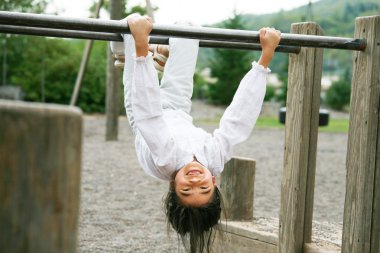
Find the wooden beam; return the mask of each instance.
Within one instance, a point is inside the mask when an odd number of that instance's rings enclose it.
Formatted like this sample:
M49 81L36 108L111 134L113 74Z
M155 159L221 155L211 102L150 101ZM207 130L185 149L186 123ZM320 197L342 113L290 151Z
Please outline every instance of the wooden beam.
M328 249L319 247L314 243L305 243L304 246L303 253L339 253L341 252L339 248L337 247Z
M267 253L277 253L277 249L278 239L277 235L271 234L267 232L261 231L254 228L250 222L244 222L228 221L220 223L220 231L218 231L216 236L216 240L213 245L213 252L229 252L250 253L254 252Z
M289 68L289 75L287 99L287 118L285 128L284 168L282 177L280 217L279 246L279 253L302 253L304 242L311 242L311 231L314 191L317 140L318 130L320 98L322 63L323 53L322 49L308 48L303 48L298 55L290 55ZM291 25L291 33L313 35L318 35L322 34L322 29L315 23L300 23Z
M213 252L228 252L251 253L255 252L266 253L277 253L277 246L272 244L268 244L268 243L257 240L253 240L249 238L229 233L225 233L222 235L218 235L213 245Z
M259 230L254 224L253 222L223 221L219 226L219 230L216 235L216 240L213 245L213 250L216 252L228 252L251 253L257 252L264 253L278 253L278 235L273 233ZM303 253L340 253L340 247L334 244L332 244L326 241L319 241L316 243L305 243L303 246Z
M346 162L347 172L346 190L344 214L342 252L345 253L376 253L380 252L380 132L380 31L380 16L356 18L355 36L368 40L366 51L354 53L354 59L350 108L350 121L348 139L348 145Z

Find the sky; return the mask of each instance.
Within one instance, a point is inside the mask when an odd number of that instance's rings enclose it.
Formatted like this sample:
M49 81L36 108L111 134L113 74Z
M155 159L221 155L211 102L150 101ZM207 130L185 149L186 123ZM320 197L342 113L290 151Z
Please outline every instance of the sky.
M281 10L287 10L304 5L308 4L309 0L228 0L151 0L152 5L159 7L159 10L155 12L155 22L162 24L171 24L179 20L187 20L194 23L204 25L216 23L226 19L232 15L234 9L236 9L239 14L260 14L273 13ZM95 0L51 0L49 8L50 11L58 10L60 16L83 17L89 17L90 15L88 11L89 7ZM140 4L145 6L145 0L128 0L128 6ZM107 16L101 13L101 18L107 18ZM318 0L312 0L312 2L316 2Z

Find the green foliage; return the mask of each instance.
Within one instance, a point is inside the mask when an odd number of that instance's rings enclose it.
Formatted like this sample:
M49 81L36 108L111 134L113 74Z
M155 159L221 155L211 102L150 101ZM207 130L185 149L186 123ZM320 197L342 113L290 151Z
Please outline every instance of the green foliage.
M201 100L205 99L205 98L207 91L207 82L197 70L194 75L194 83L193 94L192 98Z
M266 87L266 91L264 99L264 101L272 101L275 97L275 88L272 86L267 85Z
M104 106L105 102L106 92L106 67L107 42L102 41L98 41L94 43L89 62L82 84L82 87L78 99L78 106L86 112L104 112L105 110ZM120 82L120 86L122 85ZM122 88L120 87L120 91Z
M10 80L13 85L21 86L26 94L26 100L68 104L70 100L71 93L75 80L80 60L80 48L68 41L53 39L48 39L41 37L30 37L20 36L18 37L12 37L14 50L9 50L15 54L9 55L10 64ZM18 45L15 43L21 43Z
M209 85L209 100L213 103L227 105L231 102L237 88L245 73L251 68L250 63L253 56L245 51L237 50L215 49L210 65L211 73L212 76L217 78L217 83ZM244 26L239 15L235 14L232 18L226 21L223 25L223 27L231 29L244 29Z
M85 41L73 40L49 39L41 37L25 36L13 36L10 38L8 60L8 75L11 84L22 87L27 101L36 101L63 104L69 104L80 64ZM95 42L92 51L80 90L78 101L78 105L84 112L104 112L105 84L106 48L107 42Z
M341 110L345 109L345 107L349 105L351 88L350 81L348 77L349 73L347 70L346 73L344 77L337 81L332 84L326 93L326 103L332 108L337 110Z
M40 13L42 13L45 9L47 5L47 1L45 0L0 0L0 10L5 11L29 12Z
M288 80L288 73L289 57L287 57L282 67L277 73L278 73L278 77L281 83L280 89L277 95L276 96L276 100L280 102L281 102L282 105L285 106L287 98Z

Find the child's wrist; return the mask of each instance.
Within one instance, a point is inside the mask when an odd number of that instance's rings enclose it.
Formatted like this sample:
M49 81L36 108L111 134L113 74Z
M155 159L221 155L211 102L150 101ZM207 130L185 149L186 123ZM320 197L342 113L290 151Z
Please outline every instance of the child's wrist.
M139 36L134 36L135 44L138 45L143 45L148 44L149 41L149 37L146 35L137 35Z
M274 54L275 50L275 48L270 48L266 47L268 48L263 48L262 51L262 55L266 57L272 58Z
M258 64L259 64L266 68L270 65L269 64L271 61L274 55L274 51L273 50L271 51L265 51L263 50L260 58L258 62Z
M149 45L148 44L148 36L137 36L139 37L135 37L135 44L136 52L136 56L139 57L143 56L143 57L147 56L148 52Z

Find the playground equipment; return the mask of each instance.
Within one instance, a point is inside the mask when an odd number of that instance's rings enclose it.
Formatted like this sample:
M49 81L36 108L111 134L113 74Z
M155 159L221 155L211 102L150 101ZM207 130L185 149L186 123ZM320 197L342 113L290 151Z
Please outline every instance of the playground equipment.
M267 233L245 228L241 223L227 222L228 226L222 226L227 235L227 242L220 242L225 251L244 252L284 253L293 252L297 253L358 252L374 253L380 251L380 108L380 33L380 15L370 17L361 17L356 19L355 37L367 40L366 50L354 52L352 85L350 109L350 118L346 164L347 171L342 243L341 251L334 251L318 247L312 240L312 222L318 129L319 121L319 111L322 64L322 49L312 48L302 48L300 54L290 54L287 102L287 119L285 125L285 140L284 163L281 188L281 198L279 236L268 235ZM296 33L320 35L323 31L316 23L300 23L292 25L291 32ZM237 222L245 219L234 217ZM243 165L234 169L244 169ZM243 176L238 181L245 180Z
M83 31L82 35L89 34L94 37L97 33L101 33L97 39L101 39L108 36L107 39L121 41L121 34L129 33L128 25L125 20L118 21L112 20L103 20L87 18L71 18L48 15L0 11L0 25L6 25L28 27L38 27L39 34L45 36L49 36L49 29L57 29L70 30L66 32L61 31L63 37L69 37L75 31ZM247 43L259 43L259 32L253 31L200 27L172 25L162 25L154 24L151 35L190 38L205 40L229 41ZM364 50L366 46L365 40L348 38L312 35L289 34L283 33L280 44L281 46L286 45L294 46L332 48L338 49L357 50ZM8 32L15 28L11 27ZM118 33L113 35L109 33Z
M319 113L323 48L354 50L354 56L347 158L346 163L347 170L346 193L344 213L342 245L341 252L376 253L380 251L380 85L380 16L356 18L355 39L322 36L322 29L314 22L292 24L291 34L282 34L281 46L302 47L299 52L290 54L287 109L287 118L285 126L285 147L281 194L281 202L279 236L268 236L258 231L248 231L229 222L225 232L229 239L228 247L235 252L289 253L314 252L329 252L312 243L312 222ZM69 30L65 36L69 37L75 33L82 32L87 36L105 33L120 41L120 35L115 36L107 33L128 33L128 29L125 21L101 21L93 19L74 19L43 15L0 12L0 25L35 28L36 35L53 36L50 29ZM152 32L154 36L171 36L200 39L204 41L211 41L239 43L258 43L258 32L221 29L155 25ZM250 193L238 201L237 194L232 194L227 201L227 207L235 220L251 220L249 206L244 213L245 218L231 207L247 202L250 206L254 198ZM0 174L6 169L3 162L8 155L6 146L16 140L11 137L0 139ZM254 172L248 172L233 182L249 180L246 184L253 192ZM2 132L7 137L13 126L11 121ZM239 185L232 186L222 181L222 187L226 189L236 189ZM10 115L18 115L11 105L5 108ZM46 127L49 123L41 120L36 127ZM38 160L43 158L32 151L31 158ZM0 224L9 219L6 215L0 215ZM22 121L33 115L27 114L18 118ZM23 159L23 153L17 153L13 156ZM79 160L72 160L77 168L80 164ZM11 26L10 29L17 33L23 33ZM53 131L50 138L57 136ZM3 244L1 240L0 251Z

